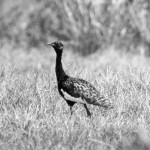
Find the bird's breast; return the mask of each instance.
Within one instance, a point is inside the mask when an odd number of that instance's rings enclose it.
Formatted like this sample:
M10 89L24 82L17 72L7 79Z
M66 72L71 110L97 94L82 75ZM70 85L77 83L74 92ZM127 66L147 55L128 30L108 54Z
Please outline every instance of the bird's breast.
M87 102L83 99L80 97L75 97L71 95L62 89L61 88L61 93L62 93L64 98L67 100L80 103L87 104Z

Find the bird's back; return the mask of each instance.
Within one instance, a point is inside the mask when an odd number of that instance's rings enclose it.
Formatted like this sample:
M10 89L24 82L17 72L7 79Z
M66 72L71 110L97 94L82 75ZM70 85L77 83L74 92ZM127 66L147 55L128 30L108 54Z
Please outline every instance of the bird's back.
M67 94L67 96L73 97L79 100L79 98L82 100L78 102L84 101L82 102L85 103L101 106L106 107L110 107L110 102L108 100L101 96L100 92L91 84L88 82L82 79L69 77L69 78L61 83L61 87L63 92Z

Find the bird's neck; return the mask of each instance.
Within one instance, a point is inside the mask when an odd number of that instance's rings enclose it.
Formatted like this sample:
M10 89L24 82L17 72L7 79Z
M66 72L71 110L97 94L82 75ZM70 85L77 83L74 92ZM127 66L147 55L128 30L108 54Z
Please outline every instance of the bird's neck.
M62 54L57 54L56 59L56 69L55 67L56 75L58 83L66 79L67 76L63 68L61 58L62 58Z

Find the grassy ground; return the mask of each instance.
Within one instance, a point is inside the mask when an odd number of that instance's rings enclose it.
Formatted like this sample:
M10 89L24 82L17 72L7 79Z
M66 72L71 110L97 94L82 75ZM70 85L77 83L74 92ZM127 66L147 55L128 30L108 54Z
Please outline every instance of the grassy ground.
M48 150L52 149L57 150L74 150L78 149L101 150L146 150L150 149L150 142L149 135L150 129L149 125L150 121L150 109L149 105L150 93L150 75L149 60L141 56L132 56L127 54L123 55L118 54L112 50L103 54L97 53L84 58L65 50L63 57L63 62L66 72L72 76L80 77L89 81L104 95L113 101L115 109L106 111L93 106L88 106L93 115L92 118L87 118L86 113L82 105L78 104L74 106L74 113L71 118L68 106L62 98L58 94L54 68L55 64L55 53L52 48L40 50L38 51L34 49L30 51L24 51L18 48L13 49L5 46L6 47L1 47L0 56L0 149L3 150Z

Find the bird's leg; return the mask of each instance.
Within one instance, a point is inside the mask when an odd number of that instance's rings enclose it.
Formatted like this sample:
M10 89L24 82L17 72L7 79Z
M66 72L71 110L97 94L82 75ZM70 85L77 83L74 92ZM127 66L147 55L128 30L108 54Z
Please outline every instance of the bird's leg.
M72 106L70 106L70 107L71 117L73 113L73 111Z
M74 104L76 103L68 100L66 100L67 103L70 108L71 116L73 113L72 107L74 106Z
M89 117L91 117L91 114L86 104L84 104L84 108L86 109L87 115Z

